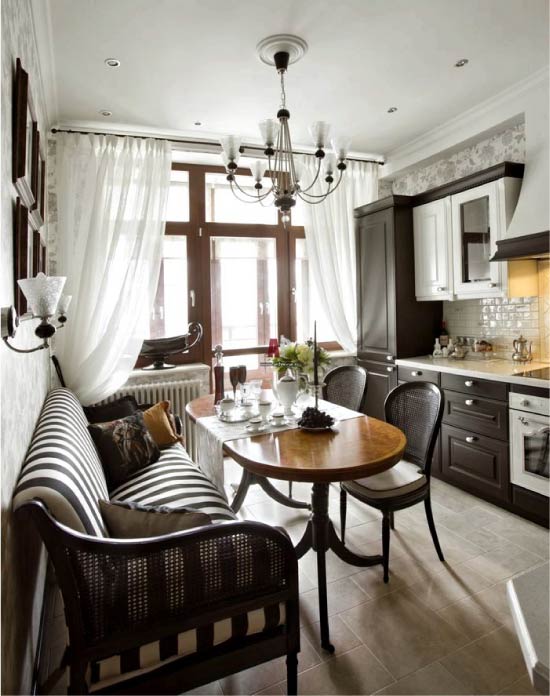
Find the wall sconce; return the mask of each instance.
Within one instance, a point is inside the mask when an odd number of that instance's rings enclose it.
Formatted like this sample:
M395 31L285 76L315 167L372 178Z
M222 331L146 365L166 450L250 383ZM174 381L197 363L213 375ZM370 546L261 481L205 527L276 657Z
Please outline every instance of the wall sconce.
M40 272L35 278L27 278L18 281L19 286L26 299L32 313L33 317L41 320L35 331L36 336L42 340L42 344L30 349L18 349L10 343L9 339L14 337L19 323L19 319L13 306L1 308L1 337L9 348L19 353L31 353L48 347L50 338L55 334L56 330L63 327L67 319L66 312L71 300L71 296L61 294L66 280L64 277L47 276ZM55 326L50 320L57 312L59 325Z

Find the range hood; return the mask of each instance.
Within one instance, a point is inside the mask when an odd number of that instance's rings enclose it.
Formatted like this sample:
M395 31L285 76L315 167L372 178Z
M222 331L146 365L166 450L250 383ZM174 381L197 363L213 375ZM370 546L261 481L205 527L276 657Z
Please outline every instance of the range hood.
M548 69L540 72L529 93L524 94L525 137L526 143L524 175L518 201L505 237L497 242L497 250L491 261L545 258L550 257L550 226L549 219L550 193L549 170L550 166L549 155L550 144L549 139L549 100Z

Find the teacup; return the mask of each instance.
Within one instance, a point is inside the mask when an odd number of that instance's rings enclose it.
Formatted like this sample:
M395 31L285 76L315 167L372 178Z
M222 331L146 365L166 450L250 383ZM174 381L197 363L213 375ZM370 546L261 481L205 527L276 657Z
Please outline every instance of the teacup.
M230 414L230 412L235 408L235 403L233 399L227 397L222 399L221 399L219 403L220 407L220 412L222 416L226 416Z
M260 417L261 415L262 420L266 421L271 413L271 409L272 405L271 401L260 400L258 404L258 409Z
M271 414L271 418L274 425L281 425L284 423L285 417L284 413L283 413L279 411L278 412L274 412Z
M248 423L248 426L250 430L257 430L262 426L262 422L263 422L261 417L257 416L258 417L251 418Z

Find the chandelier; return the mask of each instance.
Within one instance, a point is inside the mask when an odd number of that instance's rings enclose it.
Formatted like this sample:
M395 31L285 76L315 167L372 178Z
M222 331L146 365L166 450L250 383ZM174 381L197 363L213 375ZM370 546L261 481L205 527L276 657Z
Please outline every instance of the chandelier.
M280 77L281 93L281 103L276 119L268 119L260 122L259 127L265 147L264 152L266 159L255 160L250 167L254 182L255 193L250 193L238 183L236 176L239 158L244 150L239 137L232 135L221 137L222 157L233 194L242 202L258 202L264 205L272 203L279 211L284 225L290 221L290 211L299 199L309 204L320 204L339 186L346 167L346 159L351 139L344 137L331 137L332 150L326 150L330 132L330 125L322 120L313 123L310 130L315 148L316 170L311 181L304 183L302 179L303 168L293 152L289 125L290 113L286 106L285 77L288 66L301 58L307 50L307 43L298 37L289 35L275 35L265 39L258 44L257 49L260 59L268 65L274 65ZM324 192L316 194L311 192L322 178L326 185ZM268 189L262 182L266 173L271 182Z

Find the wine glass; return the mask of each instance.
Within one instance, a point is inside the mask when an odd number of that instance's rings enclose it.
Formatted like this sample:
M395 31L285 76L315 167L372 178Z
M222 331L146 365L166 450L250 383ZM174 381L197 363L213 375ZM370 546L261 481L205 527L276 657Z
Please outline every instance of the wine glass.
M247 374L247 369L245 365L239 365L238 368L238 382L241 386L241 403L243 399L242 396L242 385L246 382Z
M239 366L231 366L229 369L229 375L231 384L233 388L234 398L234 402L236 402L236 390L239 383Z

